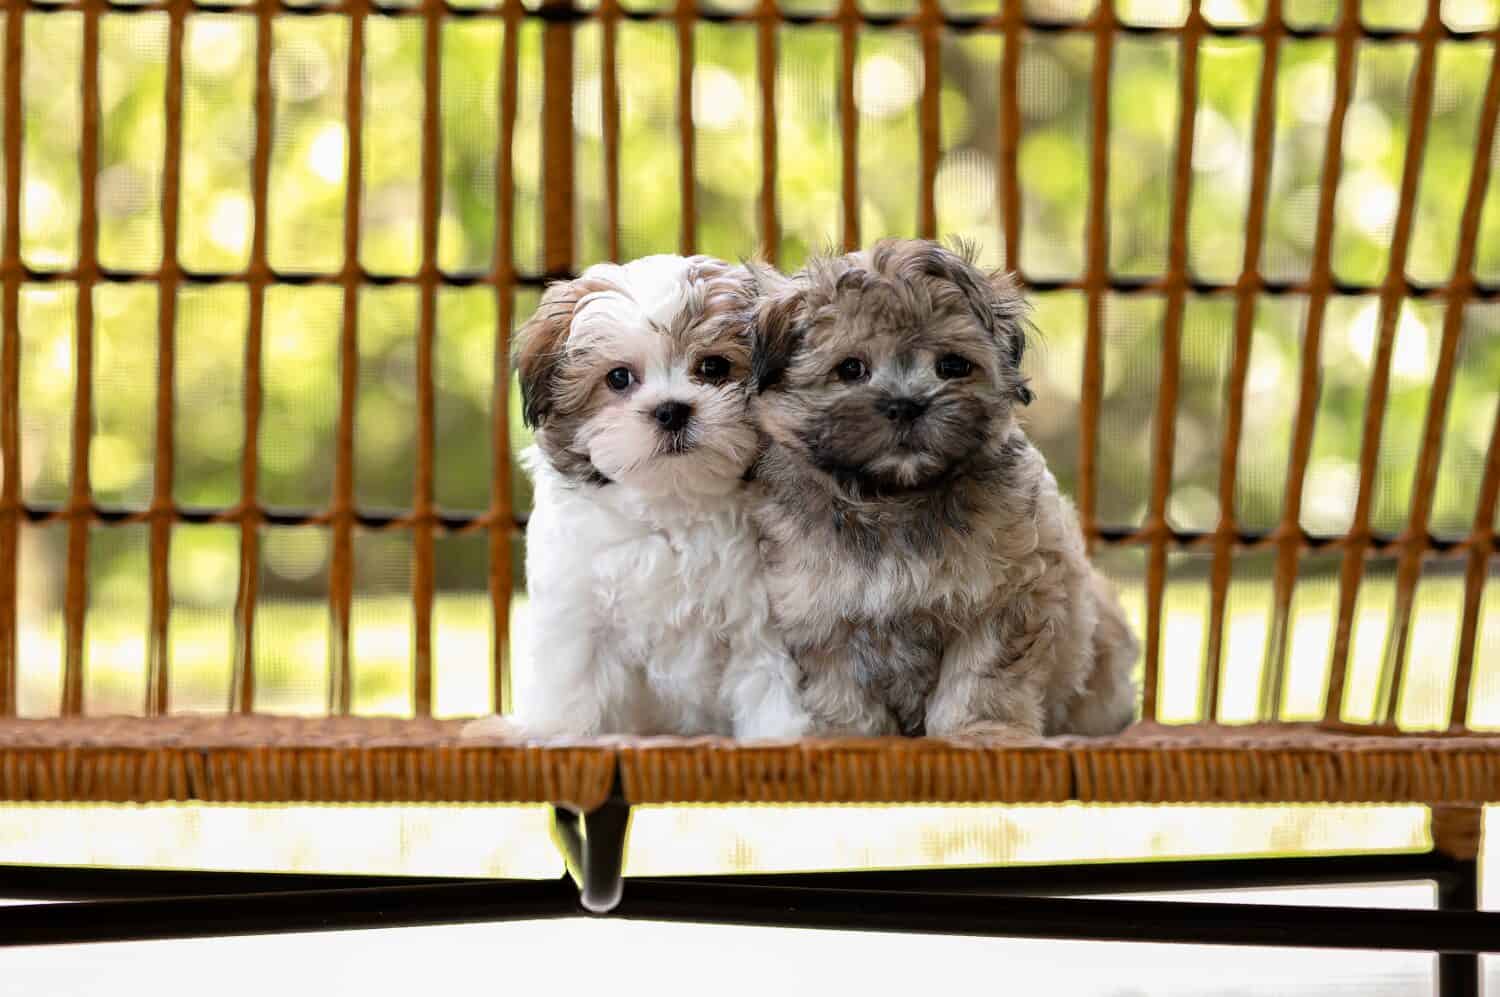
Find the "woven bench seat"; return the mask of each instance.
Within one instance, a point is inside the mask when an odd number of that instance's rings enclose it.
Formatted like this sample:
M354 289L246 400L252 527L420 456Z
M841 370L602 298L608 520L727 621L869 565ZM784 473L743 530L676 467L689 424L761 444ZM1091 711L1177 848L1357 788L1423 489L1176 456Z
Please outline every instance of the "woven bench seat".
M301 718L255 715L226 717L96 718L0 721L0 801L293 803L502 802L563 804L589 810L608 798L617 757L610 747L587 745L531 746L516 744L478 746L460 738L461 722L380 718Z
M634 804L707 803L1314 803L1480 804L1500 800L1500 735L1386 736L1328 731L1309 725L1172 727L1140 725L1115 738L1057 738L1025 745L900 738L810 740L785 743L739 743L725 739L621 738L524 744L460 739L460 721L246 716L0 721L0 799L12 801L103 802L489 802L554 803L589 811L609 797L617 771L625 801Z

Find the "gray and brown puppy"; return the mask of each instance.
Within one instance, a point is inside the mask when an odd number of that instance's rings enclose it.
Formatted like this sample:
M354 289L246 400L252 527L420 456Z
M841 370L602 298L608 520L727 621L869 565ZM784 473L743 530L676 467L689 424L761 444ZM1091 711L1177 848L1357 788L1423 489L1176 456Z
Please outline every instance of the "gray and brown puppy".
M1130 675L1138 651L1114 592L1088 562L1074 510L1016 420L1015 409L1032 397L1019 368L1025 344L1025 303L1007 276L980 272L968 254L925 241L887 241L866 252L816 261L791 279L762 268L753 324L755 335L753 414L766 439L752 508L762 534L773 613L802 672L803 700L816 733L1026 736L1067 732L1098 734L1119 731L1135 716L1135 690Z

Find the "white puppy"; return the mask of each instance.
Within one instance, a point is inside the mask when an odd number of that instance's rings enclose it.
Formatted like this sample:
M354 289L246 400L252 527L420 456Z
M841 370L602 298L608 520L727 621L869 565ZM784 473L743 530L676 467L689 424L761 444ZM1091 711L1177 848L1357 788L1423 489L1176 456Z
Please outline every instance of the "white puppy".
M743 478L756 456L759 439L746 411L751 352L745 320L747 276L742 269L705 257L652 256L623 265L594 265L576 280L552 285L518 338L515 351L527 423L536 429L536 444L523 458L535 484L526 565L535 658L515 716L485 718L468 726L466 734L535 737L610 734L732 734L743 737L794 735L805 729L792 665L770 623L755 533L743 499Z

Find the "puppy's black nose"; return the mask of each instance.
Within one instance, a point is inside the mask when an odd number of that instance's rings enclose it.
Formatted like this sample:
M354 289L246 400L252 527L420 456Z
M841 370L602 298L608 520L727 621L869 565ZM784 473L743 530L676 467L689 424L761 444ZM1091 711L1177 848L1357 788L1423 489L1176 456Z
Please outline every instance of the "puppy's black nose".
M877 407L884 416L894 422L911 422L918 418L925 410L926 405L914 399L902 397L903 398L887 398L877 403Z
M682 429L691 418L693 410L690 404L675 401L663 402L656 407L653 414L660 427L669 431L676 431Z

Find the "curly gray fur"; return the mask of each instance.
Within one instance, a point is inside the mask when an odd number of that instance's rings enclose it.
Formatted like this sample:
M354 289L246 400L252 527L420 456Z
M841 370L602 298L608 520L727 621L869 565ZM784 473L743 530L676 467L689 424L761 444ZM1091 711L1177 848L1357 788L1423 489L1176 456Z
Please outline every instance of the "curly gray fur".
M1033 736L1067 731L1098 734L1119 731L1134 717L1135 691L1130 675L1138 651L1116 596L1088 562L1074 511L1014 416L1031 395L1019 368L1026 342L1026 304L1007 276L980 272L969 254L926 241L887 241L866 252L816 260L790 279L759 268L759 301L754 310L753 413L765 437L765 451L755 470L755 505L775 615L802 670L804 703L821 733Z

